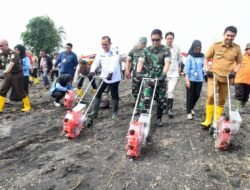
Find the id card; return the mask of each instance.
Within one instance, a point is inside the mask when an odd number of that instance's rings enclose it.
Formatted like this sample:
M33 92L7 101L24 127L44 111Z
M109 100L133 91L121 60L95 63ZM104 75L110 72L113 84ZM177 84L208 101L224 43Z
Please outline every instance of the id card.
M197 71L196 73L195 71L193 74L194 77L197 77L198 75Z

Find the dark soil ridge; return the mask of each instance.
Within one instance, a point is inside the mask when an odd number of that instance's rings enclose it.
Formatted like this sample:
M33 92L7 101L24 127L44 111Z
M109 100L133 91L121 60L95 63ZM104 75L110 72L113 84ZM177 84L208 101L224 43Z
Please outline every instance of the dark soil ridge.
M126 189L161 189L240 189L245 190L250 189L250 157L249 118L247 114L242 115L243 123L239 133L232 140L232 145L228 151L217 151L214 147L214 140L207 132L200 129L199 124L204 116L204 106L206 86L204 85L201 99L196 108L196 119L192 121L187 121L185 107L185 91L183 77L177 87L174 109L177 117L171 120L164 116L164 128L157 128L153 125L156 120L152 119L151 138L151 144L143 148L142 153L138 160L132 161L126 157L126 136L133 109L133 100L130 94L130 86L129 81L122 81L120 88L121 99L119 116L120 120L115 122L111 121L111 109L101 111L92 129L84 129L78 138L71 140L66 139L62 134L62 122L67 110L53 107L47 91L43 90L42 85L31 87L31 97L33 108L32 112L27 114L16 111L21 108L21 104L6 105L6 113L0 115L0 126L11 127L9 134L0 137L0 189L52 189L56 190L71 189L111 189L115 190ZM249 113L249 105L246 111ZM17 110L12 111L13 107Z

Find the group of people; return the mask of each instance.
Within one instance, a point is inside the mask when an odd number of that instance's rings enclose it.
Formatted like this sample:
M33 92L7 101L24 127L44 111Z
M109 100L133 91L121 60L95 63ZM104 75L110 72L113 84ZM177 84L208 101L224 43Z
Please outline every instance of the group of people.
M192 120L195 114L195 106L200 96L204 79L207 78L206 120L200 124L206 129L209 128L212 122L214 110L216 109L216 116L215 120L217 120L223 112L228 92L227 76L235 83L235 98L237 101L237 109L241 112L248 101L250 90L250 77L248 74L250 71L250 43L247 44L244 56L241 52L240 46L233 42L237 33L236 27L232 26L227 26L224 31L223 41L213 43L205 54L202 53L202 44L200 40L194 40L190 48L185 62L183 62L180 48L173 43L175 36L173 32L167 32L165 35L165 45L162 45L163 35L161 30L156 29L151 32L151 45L147 46L147 37L140 37L133 49L129 52L122 70L126 71L121 75L121 59L117 48L112 46L111 38L108 36L102 36L101 41L102 51L97 54L92 64L83 59L78 60L76 54L72 52L72 43L67 43L64 51L57 56L57 58L52 61L45 51L41 50L39 58L32 57L33 67L32 77L37 79L37 69L42 69L44 84L47 89L49 86L48 73L52 70L57 77L50 88L50 95L55 98L54 106L60 106L60 101L67 91L71 90L75 85L78 94L82 94L82 85L85 78L88 78L96 95L92 112L87 115L91 118L96 118L100 107L101 99L103 93L107 87L109 87L112 99L112 119L118 119L119 101L119 86L121 77L125 75L127 79L131 79L131 84L132 94L135 100L137 99L142 80L146 79L143 85L143 89L138 106L138 109L143 111L149 109L154 87L156 87L155 96L154 96L157 103L157 126L163 126L162 121L163 114L167 114L169 118L174 118L173 106L175 94L175 90L180 77L180 72L184 63L184 69L186 89L186 103L187 119ZM21 45L15 46L15 52L8 48L8 42L5 40L0 40L0 47L2 51L0 55L0 69L4 69L4 81L0 91L0 112L4 111L3 110L6 94L11 87L15 90L14 94L18 95L24 102L24 109L21 111L29 111L31 107L28 96L29 72L30 63L25 53L25 48ZM214 84L219 94L218 102L214 108ZM102 82L98 86L93 78L98 72Z
M29 85L35 83L35 84L39 83L39 75L41 72L44 83L45 88L49 89L50 85L49 81L48 74L51 73L51 80L54 80L54 74L57 78L59 74L58 65L60 62L60 69L61 75L68 72L73 76L75 71L75 67L78 65L77 57L72 51L71 53L72 44L67 44L69 47L65 55L65 52L61 53L58 59L54 56L53 61L51 58L46 52L45 50L41 50L38 58L33 51L29 52L26 49L23 45L19 44L14 47L14 51L9 48L8 40L2 39L0 42L0 77L3 81L0 90L0 113L2 113L6 102L6 96L11 88L11 92L9 98L12 101L23 101L24 107L21 111L28 112L31 108L29 97ZM73 61L73 65L69 65L67 63Z
M29 71L30 64L30 60L26 57L25 52L25 48L21 45L19 45L15 46L15 51L14 51L9 48L8 41L4 39L0 41L0 51L1 49L0 58L0 67L3 71L0 78L4 79L2 85L0 89L0 113L2 113L5 105L6 100L6 96L11 87L14 90L11 95L14 99L19 97L23 102L23 106L25 106L20 110L27 113L31 108L30 101L28 95L28 83L27 74Z
M216 121L220 117L223 112L228 92L227 76L235 85L235 98L237 102L237 110L241 113L248 100L250 91L250 78L248 73L250 72L250 43L246 44L245 53L242 57L240 46L233 42L237 33L237 28L233 26L227 26L224 31L223 41L213 43L204 56L202 52L202 43L198 40L194 40L188 52L188 55L184 64L184 69L186 88L186 103L187 119L192 120L195 114L194 108L200 96L204 79L207 78L208 85L206 105L206 120L200 124L204 129L208 129L211 125L215 109L216 111ZM173 110L174 92L179 79L181 69L182 61L180 50L173 42L175 36L173 32L167 32L165 36L166 45L161 45L162 37L162 32L159 30L154 30L151 34L152 45L147 47L147 38L143 37L139 38L138 43L128 54L126 66L126 75L128 79L132 78L132 93L135 99L137 97L142 78L147 78L142 97L140 102L139 107L147 110L152 96L154 85L154 80L149 79L158 79L155 97L157 104L157 125L162 126L161 118L165 111L171 119L174 115ZM214 84L218 95L218 102L216 102L216 108L214 108Z
M135 99L137 98L142 79L143 78L147 78L158 79L155 98L157 102L157 125L162 126L161 117L166 112L171 119L174 115L173 111L174 93L179 77L180 70L180 66L182 63L182 58L180 48L173 43L175 36L173 32L167 32L165 35L166 45L161 44L163 37L161 30L157 29L152 31L151 36L152 45L146 47L147 43L147 37L140 37L136 45L129 53L127 58L126 67L126 76L128 79L132 78L132 93ZM152 98L154 85L154 80L147 80L145 83L145 87L143 93L143 95L139 104L139 109L148 109L151 98Z

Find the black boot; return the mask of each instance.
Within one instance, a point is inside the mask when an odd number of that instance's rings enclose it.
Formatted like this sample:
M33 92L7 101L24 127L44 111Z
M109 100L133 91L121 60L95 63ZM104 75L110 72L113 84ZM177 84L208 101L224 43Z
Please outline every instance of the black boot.
M168 113L167 111L169 118L173 118L174 116L173 109L172 111L173 105L173 99L168 99L167 101L167 105Z
M167 106L167 98L165 98L165 100L163 104L163 114L167 114L168 109Z
M157 127L162 127L163 125L161 119L157 119L156 124Z
M94 119L92 118L97 118L98 114L99 106L100 108L101 99L99 98L95 98L93 111L91 113L87 114L87 117Z
M112 119L114 120L118 119L118 114L119 100L112 100Z
M162 127L163 125L161 120L162 118L163 110L159 108L157 110L157 117L156 126L158 127Z
M105 99L107 100L103 100L100 105L100 108L103 109L109 109L110 104L109 99Z

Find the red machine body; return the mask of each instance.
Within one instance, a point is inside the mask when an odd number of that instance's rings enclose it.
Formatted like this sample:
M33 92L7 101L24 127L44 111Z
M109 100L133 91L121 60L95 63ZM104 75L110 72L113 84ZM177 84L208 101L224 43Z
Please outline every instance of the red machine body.
M228 113L226 116L222 114L218 120L217 122L214 118L217 118L217 114L216 109L217 105L216 101L217 97L216 76L215 72L214 74L213 72L213 80L214 100L214 117L213 126L211 129L211 133L215 139L215 148L221 150L227 150L229 147L232 135L236 135L239 129L242 122L242 119L238 111L232 111L231 106L231 99L230 86L230 82L229 75L227 76L227 80L228 100Z
M233 127L233 122L228 118L223 116L218 120L217 125L217 136L215 142L215 148L219 149L220 150L224 150L228 149L228 148L230 144L230 140L232 135Z
M63 131L67 134L64 135L69 138L73 138L77 137L80 133L81 129L84 128L84 114L83 116L84 109L86 106L84 103L83 105L79 105L77 106L72 110L68 110L66 115L64 119L63 127Z
M74 90L72 90L68 91L65 95L64 100L64 107L68 109L71 109L76 105L77 101L76 94Z
M149 78L143 78L140 87L136 102L131 120L127 135L128 140L125 148L127 149L127 156L133 159L139 157L141 150L146 144L149 135L151 122L152 111L154 100L156 89L158 83L158 79L156 77L155 79ZM139 105L140 100L143 94L144 89L145 85L145 82L154 84L152 85L153 89L152 96L148 103L148 108L141 109Z
M127 156L132 157L138 157L140 153L142 147L144 143L144 123L135 121L130 123L130 127L128 131L127 137L128 141L126 146L127 152Z
M64 106L66 107L70 109L71 110L68 110L65 116L63 124L63 130L66 134L64 135L69 138L76 138L80 133L83 128L88 128L92 127L93 122L92 118L88 117L87 114L90 108L92 103L93 103L97 93L95 93L91 100L91 101L84 100L84 102L82 101L86 93L84 93L80 98L78 102L78 97L74 91L70 91L65 95ZM85 91L86 92L87 92L90 87L92 83L97 77L95 76L89 83ZM97 92L104 82L102 81L99 86L97 90Z

